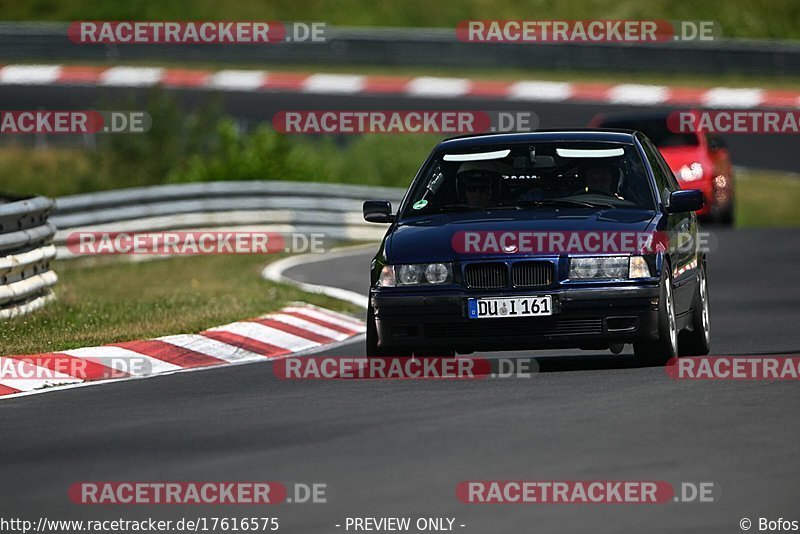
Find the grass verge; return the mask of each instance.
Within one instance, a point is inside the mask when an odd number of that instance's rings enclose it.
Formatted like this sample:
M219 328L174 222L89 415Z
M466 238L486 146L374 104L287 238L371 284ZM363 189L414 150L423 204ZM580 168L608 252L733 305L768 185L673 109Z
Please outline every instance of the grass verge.
M263 255L220 255L210 256L179 257L145 262L104 262L93 265L73 261L57 263L54 268L61 278L56 288L58 299L34 314L5 322L0 330L0 354L31 354L183 333L195 333L208 328L257 316L280 308L288 302L300 300L339 311L355 311L355 306L324 296L305 293L290 286L272 283L261 278L260 273L266 262Z
M165 0L146 2L122 2L109 0L0 0L0 17L9 20L123 20L127 19L180 20L247 20L326 21L333 24L351 26L388 26L453 27L462 19L634 19L643 20L666 19L705 20L718 21L725 37L800 39L800 28L796 23L800 16L800 4L794 0L752 0L737 3L721 0L653 0L646 2L635 0L574 0L566 3L547 0L441 0L433 6L428 0L411 0L376 3L370 0L310 0L303 2L292 0L240 0L236 2L219 2L215 0Z
M736 175L736 215L738 227L773 227L800 226L800 175L766 171L758 171L751 169L740 169Z

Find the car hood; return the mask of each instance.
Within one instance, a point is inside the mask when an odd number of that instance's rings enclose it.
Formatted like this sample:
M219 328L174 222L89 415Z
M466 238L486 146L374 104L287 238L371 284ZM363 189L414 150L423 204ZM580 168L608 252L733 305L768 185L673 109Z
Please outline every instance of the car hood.
M452 244L453 236L460 232L552 231L573 232L597 232L610 231L641 232L652 231L651 224L655 220L656 212L648 210L608 209L595 212L581 209L561 209L556 210L542 210L500 211L489 214L478 212L442 214L400 222L387 239L385 249L387 262L395 264L439 261L443 262L481 257L498 256L456 252Z

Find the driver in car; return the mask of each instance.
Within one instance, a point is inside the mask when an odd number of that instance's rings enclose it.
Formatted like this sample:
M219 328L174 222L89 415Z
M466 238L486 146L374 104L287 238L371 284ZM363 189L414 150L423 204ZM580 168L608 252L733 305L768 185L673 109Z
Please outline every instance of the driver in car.
M615 167L608 165L596 165L586 169L585 174L585 189L581 192L589 195L593 193L623 199L617 194L618 180L614 177L618 175L618 171Z

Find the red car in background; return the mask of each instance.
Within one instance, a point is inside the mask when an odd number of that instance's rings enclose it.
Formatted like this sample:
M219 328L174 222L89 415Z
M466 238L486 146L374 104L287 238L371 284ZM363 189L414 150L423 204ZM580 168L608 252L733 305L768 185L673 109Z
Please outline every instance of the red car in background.
M635 130L641 131L656 145L683 188L703 190L706 200L706 206L696 213L703 219L728 225L732 225L734 221L734 206L733 171L728 149L723 140L717 136L702 131L682 133L676 133L670 130L667 125L668 111L658 113L642 113L626 115L597 115L591 120L590 127Z

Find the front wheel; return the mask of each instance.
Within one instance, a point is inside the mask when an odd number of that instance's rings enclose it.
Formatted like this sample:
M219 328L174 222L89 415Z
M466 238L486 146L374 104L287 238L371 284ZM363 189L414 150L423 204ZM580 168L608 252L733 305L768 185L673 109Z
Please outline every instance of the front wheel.
M395 350L378 346L378 335L374 309L371 304L368 305L366 327L366 357L371 358L389 357L391 356L398 357L411 355L410 351L403 351Z
M683 333L680 340L680 354L687 356L700 356L707 355L710 351L710 321L709 302L706 273L704 263L699 263L699 278L693 301L692 314L692 331Z
M636 342L633 347L636 357L644 363L654 365L663 365L670 359L676 357L678 353L678 333L671 274L670 265L666 261L663 266L660 287L660 294L658 312L658 339L651 341Z

